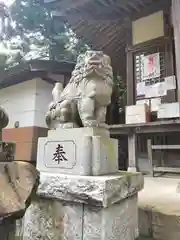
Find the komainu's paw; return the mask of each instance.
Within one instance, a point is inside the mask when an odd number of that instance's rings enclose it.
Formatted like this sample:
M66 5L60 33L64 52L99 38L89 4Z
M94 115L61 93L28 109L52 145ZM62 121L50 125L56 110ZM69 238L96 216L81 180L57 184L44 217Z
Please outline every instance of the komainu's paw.
M66 129L73 128L78 128L79 127L76 123L70 122L66 122L68 123L60 123L58 126L58 128L62 128Z
M105 123L100 123L98 127L101 128L109 129L108 128L110 127Z
M107 130L108 126L108 125L104 123L99 123L98 121L94 120L87 120L83 122L83 126L86 127L93 127L102 128L106 128Z
M84 121L83 122L83 126L86 127L98 127L98 122L95 120L86 120Z

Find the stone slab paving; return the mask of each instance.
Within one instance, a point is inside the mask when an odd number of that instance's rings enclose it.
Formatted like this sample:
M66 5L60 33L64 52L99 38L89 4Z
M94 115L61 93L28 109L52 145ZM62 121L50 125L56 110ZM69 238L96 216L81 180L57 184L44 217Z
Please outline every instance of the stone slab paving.
M154 239L147 237L140 237L136 240L154 240Z
M143 236L152 236L156 240L179 240L180 238L180 195L178 191L179 179L171 177L145 177L145 182L143 190L139 192L138 204L139 208L139 222L140 234Z

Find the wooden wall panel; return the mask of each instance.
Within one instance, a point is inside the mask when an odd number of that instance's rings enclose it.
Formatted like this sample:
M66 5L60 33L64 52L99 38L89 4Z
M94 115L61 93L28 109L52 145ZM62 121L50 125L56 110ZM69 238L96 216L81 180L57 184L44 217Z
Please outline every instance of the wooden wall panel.
M19 128L3 129L2 136L3 141L12 142L14 142L16 145L16 149L15 160L26 161L36 162L37 149L38 139L40 137L46 137L48 129L47 128L35 127L25 127L23 128Z

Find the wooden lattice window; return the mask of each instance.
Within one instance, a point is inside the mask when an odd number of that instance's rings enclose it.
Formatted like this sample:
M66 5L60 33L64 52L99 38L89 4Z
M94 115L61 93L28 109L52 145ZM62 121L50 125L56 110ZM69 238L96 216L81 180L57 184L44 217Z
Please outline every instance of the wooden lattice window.
M155 46L144 47L142 46L139 51L135 51L133 55L134 57L134 76L136 91L136 100L143 99L150 99L154 97L159 97L164 98L164 96L169 94L164 94L164 92L160 90L159 91L157 96L151 96L151 94L146 94L142 92L137 90L139 85L140 87L141 85L146 87L146 89L157 86L157 84L159 84L165 82L165 77L173 75L174 73L173 65L171 61L172 61L171 57L168 57L172 54L171 49L168 48L169 45L164 42L163 43ZM159 74L153 76L147 77L145 77L143 69L145 69L143 65L145 61L143 60L146 59L153 57L155 56L158 60L159 68ZM143 84L138 84L141 83ZM175 92L174 95L175 97Z

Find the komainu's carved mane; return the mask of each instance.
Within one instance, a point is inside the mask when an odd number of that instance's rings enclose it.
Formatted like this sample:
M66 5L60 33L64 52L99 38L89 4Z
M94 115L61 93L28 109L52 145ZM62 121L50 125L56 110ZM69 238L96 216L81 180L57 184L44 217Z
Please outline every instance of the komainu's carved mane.
M78 85L81 82L85 79L87 79L90 73L94 71L96 71L97 74L109 84L113 85L113 81L112 80L113 76L112 73L112 69L110 59L109 57L101 52L96 52L96 60L94 60L88 55L89 53L88 51L86 54L82 54L78 57L76 66L72 73L72 76L69 83L74 83ZM110 78L110 81L107 81L107 78Z

